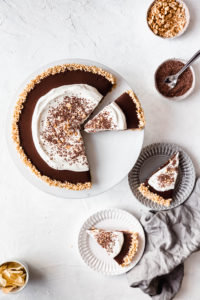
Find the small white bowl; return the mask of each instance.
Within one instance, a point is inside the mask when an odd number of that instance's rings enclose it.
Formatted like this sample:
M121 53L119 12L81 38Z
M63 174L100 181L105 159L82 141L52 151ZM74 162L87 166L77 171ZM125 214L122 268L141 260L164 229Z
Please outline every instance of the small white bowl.
M190 13L188 8L184 1L180 0L176 0L177 2L182 3L183 6L185 10L186 18L186 23L182 31L181 31L176 35L172 37L163 37L159 35L157 35L153 32L148 23L148 15L149 11L154 3L155 2L158 0L154 0L148 8L146 18L147 24L150 31L156 36L163 39L173 39L179 37L185 33L189 25L190 21Z
M26 273L26 277L25 284L23 286L16 289L8 293L8 295L15 294L21 292L26 286L29 280L29 271L28 267L26 263L15 259L11 259L6 261L1 263L0 266L1 266L5 264L10 262L14 262L19 264L24 268Z
M196 79L194 70L192 66L189 67L191 71L193 76L193 80L192 85L188 91L184 94L180 96L176 97L167 97L165 96L158 90L156 82L156 74L158 70L162 64L168 61L172 61L171 60L183 62L185 65L186 61L182 59L172 58L173 59L168 59L162 62L158 67L155 72L154 77L154 83L156 91L164 98L169 100L178 101L184 100L186 98L193 92L195 85Z

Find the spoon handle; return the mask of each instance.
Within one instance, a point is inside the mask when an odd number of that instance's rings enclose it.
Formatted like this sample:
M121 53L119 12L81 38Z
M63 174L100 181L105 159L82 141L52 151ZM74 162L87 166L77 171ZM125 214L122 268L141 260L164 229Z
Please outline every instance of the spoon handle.
M192 64L195 60L199 58L200 54L200 50L196 52L192 57L184 66L177 74L176 76L178 77Z

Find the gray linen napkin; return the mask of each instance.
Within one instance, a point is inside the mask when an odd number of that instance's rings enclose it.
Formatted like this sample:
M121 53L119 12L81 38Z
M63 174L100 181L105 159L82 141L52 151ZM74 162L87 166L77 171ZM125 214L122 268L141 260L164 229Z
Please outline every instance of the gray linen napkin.
M151 296L155 300L171 300L179 290L183 279L184 272L183 261L192 253L200 249L200 177L196 183L195 189L187 201L179 207L166 211L154 213L149 212L143 216L140 220L146 232L146 246L144 254L139 263L131 270L127 273L127 277L130 287L138 287Z

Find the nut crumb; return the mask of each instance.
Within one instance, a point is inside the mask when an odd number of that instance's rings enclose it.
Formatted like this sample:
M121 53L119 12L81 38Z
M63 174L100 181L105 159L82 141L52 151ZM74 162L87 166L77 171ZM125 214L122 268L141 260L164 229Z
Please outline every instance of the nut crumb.
M174 37L184 30L183 29L186 25L186 20L187 22L186 16L185 9L182 4L175 0L157 0L155 1L154 1L148 12L147 19L148 24L151 30L157 35L164 38L170 38Z

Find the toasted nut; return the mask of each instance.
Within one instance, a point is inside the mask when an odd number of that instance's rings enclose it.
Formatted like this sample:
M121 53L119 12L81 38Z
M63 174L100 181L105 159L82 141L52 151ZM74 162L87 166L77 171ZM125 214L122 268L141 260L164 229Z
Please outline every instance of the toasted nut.
M183 30L186 24L186 15L185 10L183 7L182 3L177 2L176 0L161 0L163 1L156 0L150 8L148 12L147 21L150 28L154 33L164 38L173 37Z

